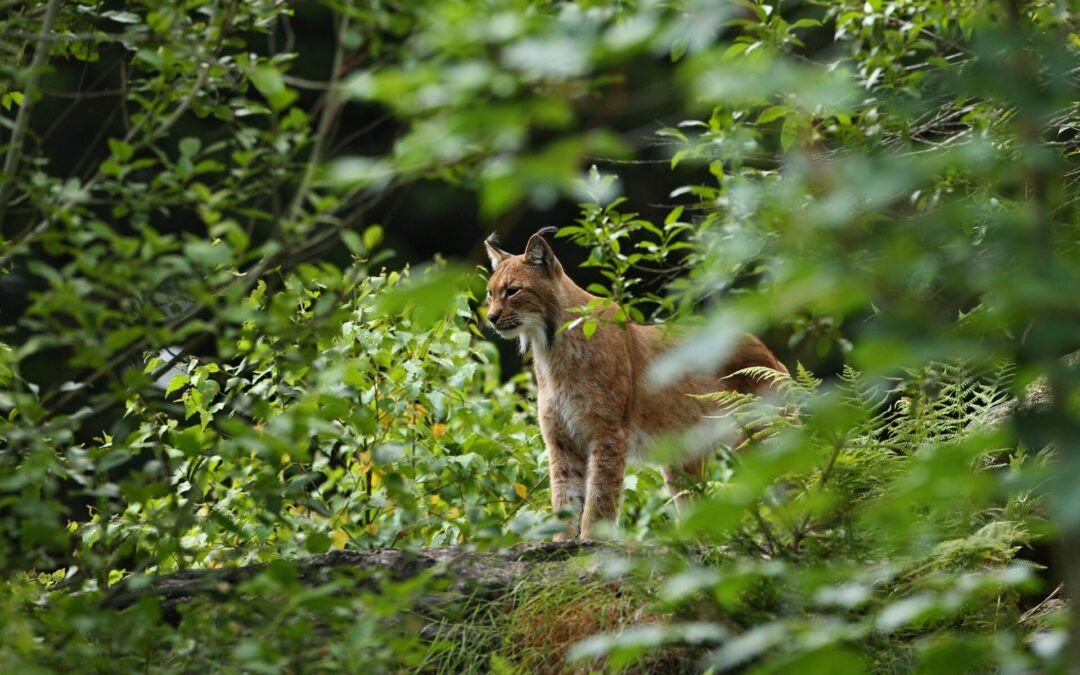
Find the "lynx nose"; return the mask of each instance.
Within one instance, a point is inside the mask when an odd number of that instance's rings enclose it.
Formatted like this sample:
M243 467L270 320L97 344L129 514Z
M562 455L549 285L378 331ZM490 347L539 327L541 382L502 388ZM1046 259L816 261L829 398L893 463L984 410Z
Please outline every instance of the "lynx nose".
M501 317L497 312L493 311L488 311L488 321L493 325L497 324Z

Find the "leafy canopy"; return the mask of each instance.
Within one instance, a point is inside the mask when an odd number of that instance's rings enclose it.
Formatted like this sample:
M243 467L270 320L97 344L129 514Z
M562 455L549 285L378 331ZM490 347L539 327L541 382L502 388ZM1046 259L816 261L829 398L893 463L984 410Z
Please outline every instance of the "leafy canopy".
M1080 574L1080 376L1077 365L1080 256L1075 201L1077 24L1070 3L985 1L653 2L465 0L400 3L128 2L37 0L0 14L7 58L0 68L4 174L0 187L0 318L0 636L4 670L233 667L244 670L541 669L525 639L498 641L498 610L433 617L417 610L438 580L386 581L374 592L339 593L341 582L305 589L288 558L340 548L506 545L551 533L544 454L530 404L530 375L503 373L476 311L480 275L465 262L406 265L389 251L412 244L387 224L390 200L440 183L467 197L484 229L508 230L524 214L581 204L558 236L580 248L593 293L622 304L620 319L686 324L685 337L653 369L658 381L721 363L739 330L753 330L786 347L794 377L780 377L784 396L767 402L720 394L751 441L710 463L693 510L679 523L655 471L628 475L620 538L668 544L668 553L608 560L607 573L641 581L653 623L575 640L568 657L612 669L671 653L701 668L815 672L966 669L1065 672L1080 626L1055 600L1058 578L1070 598ZM166 571L269 562L232 600L193 602L176 629L153 596L117 612L109 599ZM474 223L445 222L445 244L478 236ZM525 597L510 615L552 617L545 603ZM658 207L630 189L639 184L670 186ZM457 649L417 626L453 623ZM598 330L586 307L564 330ZM634 621L621 603L616 627Z

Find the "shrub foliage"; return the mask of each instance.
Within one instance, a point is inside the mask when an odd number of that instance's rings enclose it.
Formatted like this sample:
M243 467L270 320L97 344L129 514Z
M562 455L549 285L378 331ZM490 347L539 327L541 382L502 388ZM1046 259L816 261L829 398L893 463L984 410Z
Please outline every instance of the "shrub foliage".
M154 670L534 672L567 668L781 672L1063 672L1080 660L1080 621L1061 600L1080 588L1080 431L1080 247L1076 205L1078 22L1069 2L952 1L458 0L299 3L198 0L183 3L34 0L1 11L0 121L5 130L0 198L0 504L0 668L8 672ZM531 375L502 371L499 351L483 329L479 261L404 260L392 251L410 243L379 222L390 200L435 183L468 197L484 229L508 230L522 215L578 203L578 219L559 223L560 250L581 252L590 291L623 307L616 320L679 323L682 339L652 369L659 380L721 363L738 331L758 331L784 351L793 374L750 372L780 382L772 400L716 393L748 440L709 458L691 510L678 519L658 473L645 466L628 475L618 539L627 545L577 572L526 579L510 598L470 598L424 610L433 592L449 592L437 574L358 586L347 578L306 585L291 560L336 549L508 546L550 535L546 463L533 409ZM150 595L120 611L114 598L172 571L265 563L266 567L229 597L202 596L176 610ZM629 189L631 170L671 189L664 204L648 203ZM449 222L445 242L474 238L480 227ZM596 331L587 309L561 330ZM305 24L319 25L320 42L297 44ZM646 129L627 124L635 110L649 112ZM678 439L660 439L657 455L677 451Z

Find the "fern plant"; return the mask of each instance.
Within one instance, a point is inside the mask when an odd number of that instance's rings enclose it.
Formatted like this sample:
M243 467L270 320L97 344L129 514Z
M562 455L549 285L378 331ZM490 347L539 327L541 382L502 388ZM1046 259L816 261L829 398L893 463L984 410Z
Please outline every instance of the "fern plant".
M761 661L765 672L790 672L812 654L828 654L827 663L848 660L862 672L881 672L931 662L943 642L974 645L990 625L1004 638L985 650L988 663L1027 658L1008 651L1055 621L1045 618L1039 629L1021 622L1021 599L1038 587L1038 566L1019 557L1039 532L1040 496L1032 491L1003 490L1044 464L1047 454L1018 451L1007 430L987 427L983 421L1008 400L1014 374L1011 363L982 368L960 363L938 363L883 381L850 368L828 383L799 365L791 375L758 367L737 373L773 383L774 396L761 398L724 391L710 395L745 433L713 468L703 495L677 531L699 553L695 561L670 562L660 606L680 618L705 619L722 638L704 660L719 671ZM626 637L594 642L574 653L596 657L598 644L626 651Z

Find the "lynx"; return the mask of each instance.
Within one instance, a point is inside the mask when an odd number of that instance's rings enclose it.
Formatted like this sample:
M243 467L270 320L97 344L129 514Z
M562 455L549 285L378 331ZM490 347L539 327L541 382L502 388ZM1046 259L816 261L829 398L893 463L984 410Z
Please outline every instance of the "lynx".
M670 340L663 327L612 321L617 307L610 305L599 313L596 332L587 338L582 330L559 330L565 323L580 315L571 310L597 299L569 278L543 235L553 227L531 236L523 255L513 255L496 247L491 236L485 243L493 269L488 283L488 322L501 337L518 339L522 352L531 351L538 392L538 418L549 459L552 510L572 513L566 531L555 536L557 540L573 538L592 539L598 522L617 520L628 460L642 461L650 439L687 430L707 415L717 413L716 403L694 396L724 389L756 393L768 384L736 372L755 365L786 372L785 368L762 342L749 334L724 366L709 374L691 374L663 388L653 387L644 377L651 362L669 346ZM700 478L701 461L695 460L661 469L674 494L681 477Z

